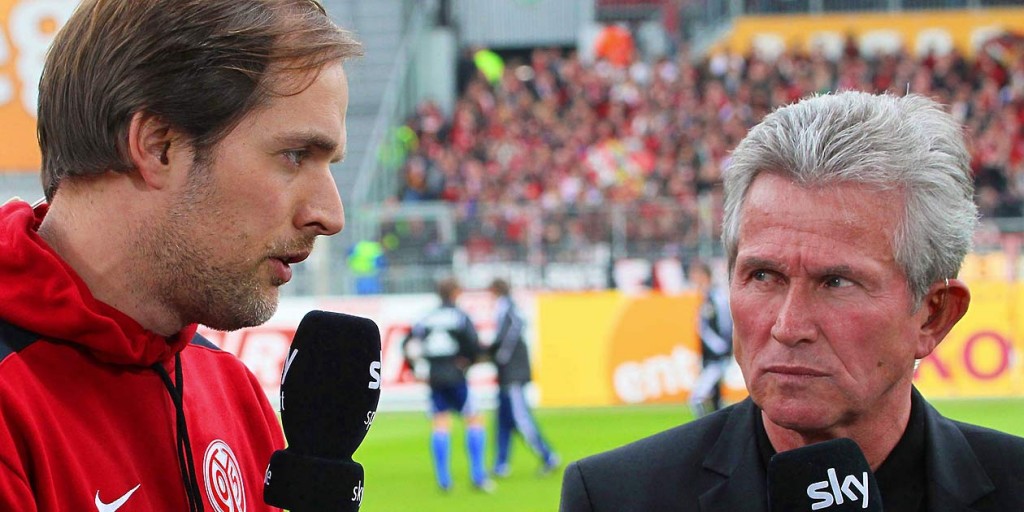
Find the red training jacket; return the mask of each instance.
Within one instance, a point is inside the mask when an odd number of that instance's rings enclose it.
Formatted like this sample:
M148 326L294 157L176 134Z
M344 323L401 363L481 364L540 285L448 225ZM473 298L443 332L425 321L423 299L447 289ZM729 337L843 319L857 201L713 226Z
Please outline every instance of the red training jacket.
M0 207L0 510L61 512L74 511L124 512L189 510L186 488L197 489L206 512L279 511L263 503L263 476L273 451L284 447L284 436L275 414L256 379L233 354L222 351L197 334L195 324L168 339L148 331L121 312L95 299L80 278L36 233L47 206L32 209L27 203L16 201ZM191 488L179 464L179 436L176 405L155 364L161 365L173 383L182 387L182 403L196 486ZM175 378L175 354L180 354L183 383Z

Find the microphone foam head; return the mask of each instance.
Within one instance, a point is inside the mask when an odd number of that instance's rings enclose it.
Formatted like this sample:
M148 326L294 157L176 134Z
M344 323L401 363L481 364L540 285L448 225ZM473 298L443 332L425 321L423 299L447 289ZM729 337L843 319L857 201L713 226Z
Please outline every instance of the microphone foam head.
M881 498L875 477L858 445L850 439L839 438L779 453L770 458L767 473L770 510L774 512L810 511L837 512L855 511L882 512Z
M349 459L365 436L375 415L380 395L381 345L379 328L372 320L347 314L312 310L300 322L286 360L281 382L281 419L290 449L302 454L334 459Z

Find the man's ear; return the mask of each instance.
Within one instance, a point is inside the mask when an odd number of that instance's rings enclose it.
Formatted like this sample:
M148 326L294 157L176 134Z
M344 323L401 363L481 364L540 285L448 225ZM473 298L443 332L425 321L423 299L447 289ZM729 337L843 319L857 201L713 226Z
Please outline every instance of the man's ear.
M140 111L133 115L129 126L128 141L128 150L130 159L141 180L151 189L162 189L168 186L173 178L171 171L171 161L172 145L182 139L176 139L174 130L165 122L157 116L147 112Z
M958 279L949 279L934 283L922 302L921 310L924 320L920 326L917 350L915 357L920 360L930 354L968 310L970 299L970 292L966 285Z

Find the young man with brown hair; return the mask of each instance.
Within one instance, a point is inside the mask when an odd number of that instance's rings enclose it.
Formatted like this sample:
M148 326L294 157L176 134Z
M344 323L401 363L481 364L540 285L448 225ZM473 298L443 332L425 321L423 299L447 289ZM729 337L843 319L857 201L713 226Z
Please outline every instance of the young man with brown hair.
M224 331L260 324L276 311L280 287L291 279L291 267L309 256L315 237L336 234L344 225L343 209L329 166L344 156L348 88L342 61L361 53L361 46L332 22L314 0L85 0L52 42L40 83L38 132L43 158L42 181L47 203L34 206L17 200L0 207L0 439L0 509L44 511L93 510L277 510L264 506L261 487L270 454L285 444L278 420L259 384L241 362L195 333L199 323Z

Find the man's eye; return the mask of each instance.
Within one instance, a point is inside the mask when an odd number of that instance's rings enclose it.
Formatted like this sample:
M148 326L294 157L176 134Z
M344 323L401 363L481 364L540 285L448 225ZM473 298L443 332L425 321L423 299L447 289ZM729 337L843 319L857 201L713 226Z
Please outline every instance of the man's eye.
M751 273L752 279L756 281L766 281L770 279L770 275L768 271L762 270L757 270Z
M826 288L841 288L849 286L853 284L851 280L838 276L829 276L825 278L823 283Z
M284 156L292 165L298 166L302 164L303 160L307 157L309 152L303 149L297 149L295 150L289 150L284 152Z

